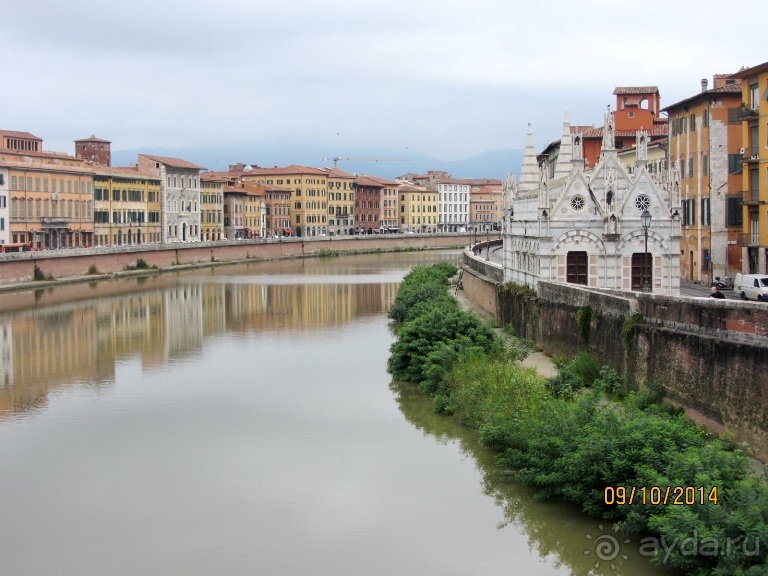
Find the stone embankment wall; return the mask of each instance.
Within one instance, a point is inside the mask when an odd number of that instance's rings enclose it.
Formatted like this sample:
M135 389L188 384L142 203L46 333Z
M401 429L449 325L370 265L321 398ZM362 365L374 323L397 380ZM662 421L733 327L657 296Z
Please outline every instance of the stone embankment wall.
M620 371L634 387L641 387L651 382L662 383L668 399L682 406L693 419L715 431L728 430L737 440L749 442L753 453L765 461L768 457L768 305L761 303L611 292L549 282L540 282L536 296L509 289L465 265L462 284L468 297L488 310L494 300L497 320L501 325L512 324L519 336L533 340L548 354L571 356L584 349L578 311L588 306L595 312L590 327L587 348L599 361ZM634 327L625 339L625 328Z
M161 269L189 265L257 259L273 259L311 256L327 251L350 254L377 251L385 251L451 248L466 246L470 239L468 234L411 234L405 235L382 235L316 238L294 238L223 242L202 242L193 244L161 245L141 245L125 247L98 247L6 254L0 255L0 285L28 282L35 279L35 267L41 277L59 279L83 276L96 273L110 274L122 271L136 265L138 259L142 259L149 267L155 266Z

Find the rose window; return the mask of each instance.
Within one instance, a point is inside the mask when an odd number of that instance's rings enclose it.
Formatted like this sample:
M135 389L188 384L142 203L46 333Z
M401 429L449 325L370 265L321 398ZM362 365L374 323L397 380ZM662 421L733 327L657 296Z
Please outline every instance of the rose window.
M642 211L647 210L650 206L650 198L644 194L639 194L635 200L635 204L638 210Z
M580 195L574 195L571 199L571 208L575 211L580 211L584 209L586 203L584 197Z

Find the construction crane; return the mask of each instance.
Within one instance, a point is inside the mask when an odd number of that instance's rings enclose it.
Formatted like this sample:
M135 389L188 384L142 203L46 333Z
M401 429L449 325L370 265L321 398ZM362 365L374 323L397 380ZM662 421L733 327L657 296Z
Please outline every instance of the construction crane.
M370 162L388 162L392 161L403 162L408 162L412 159L398 158L367 158L345 157L336 157L330 158L324 157L322 161L327 161L332 160L334 169L337 168L338 161Z

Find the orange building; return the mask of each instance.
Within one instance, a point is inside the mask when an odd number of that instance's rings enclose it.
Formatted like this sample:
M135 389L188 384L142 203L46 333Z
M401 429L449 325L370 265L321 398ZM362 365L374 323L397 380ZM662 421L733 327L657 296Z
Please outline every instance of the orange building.
M0 131L3 146L0 150L0 167L7 169L10 200L10 237L12 243L29 243L33 249L46 249L91 246L93 234L93 174L91 168L81 159L64 154L42 151L42 139L25 132Z
M681 218L681 279L696 282L712 282L715 276L732 276L741 271L741 250L738 243L741 231L741 166L742 126L735 113L741 105L741 84L725 75L715 75L713 89L708 89L708 80L702 80L701 92L663 109L669 116L669 135L668 158L671 167L680 174Z

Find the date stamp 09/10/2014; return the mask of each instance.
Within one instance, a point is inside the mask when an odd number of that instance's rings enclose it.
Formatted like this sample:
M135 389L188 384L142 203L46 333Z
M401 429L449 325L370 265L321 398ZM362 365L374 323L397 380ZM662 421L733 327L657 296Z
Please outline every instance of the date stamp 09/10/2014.
M687 505L693 505L718 504L718 487L692 486L606 486L603 493L603 501L605 505L615 505L619 506L632 505L674 505L678 506Z

